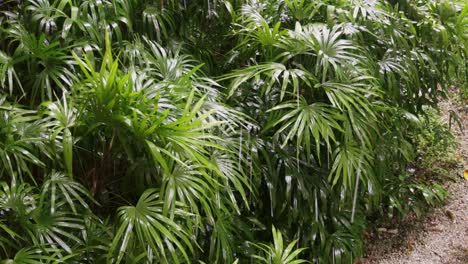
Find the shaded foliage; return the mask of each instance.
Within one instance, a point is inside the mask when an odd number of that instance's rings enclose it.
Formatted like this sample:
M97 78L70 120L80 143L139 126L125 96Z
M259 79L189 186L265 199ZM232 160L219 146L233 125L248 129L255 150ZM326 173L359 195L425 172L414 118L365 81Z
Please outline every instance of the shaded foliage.
M422 181L405 172L419 154L415 146L429 107L434 107L452 84L466 83L468 70L467 6L444 0L405 1L348 1L268 0L236 1L56 0L1 1L0 65L0 257L8 263L305 263L350 263L363 252L362 236L368 216L395 217L441 201L446 194L432 179Z

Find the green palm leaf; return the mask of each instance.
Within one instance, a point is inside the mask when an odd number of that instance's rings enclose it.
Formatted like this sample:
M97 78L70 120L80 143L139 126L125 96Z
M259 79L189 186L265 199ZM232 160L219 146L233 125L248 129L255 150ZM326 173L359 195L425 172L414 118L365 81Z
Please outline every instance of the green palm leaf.
M56 263L60 263L60 258L56 256L52 256L60 252L60 250L51 248L42 249L36 248L23 248L14 255L13 259L8 259L0 261L0 263L5 264L33 264Z
M42 191L40 201L41 204L49 204L50 206L51 214L54 214L62 203L63 201L67 201L66 202L73 213L77 214L78 211L74 203L79 203L84 209L90 209L84 198L92 199L91 195L88 192L82 185L75 181L70 177L58 172L52 172L46 179L42 186Z
M148 258L152 258L153 254L164 263L169 263L168 257L169 253L174 263L181 263L180 254L185 261L189 262L189 258L187 253L187 249L191 252L193 249L188 233L185 228L181 226L172 219L163 215L164 201L159 199L159 193L154 189L149 189L142 194L136 206L127 206L119 208L118 213L121 223L113 240L108 257L108 261L119 263L121 262L126 252L133 249L141 252L145 252ZM190 214L179 208L174 211L174 216L181 217L190 217Z
M293 264L308 263L308 261L301 259L297 259L298 255L306 249L304 248L294 248L298 240L292 242L285 247L284 246L283 237L280 230L279 232L273 225L272 229L273 237L273 245L265 244L264 243L254 244L254 246L260 249L266 256L254 255L253 257L262 263L269 264Z
M320 150L320 141L323 140L330 151L332 142L337 140L336 135L336 131L343 131L339 121L344 119L341 113L334 108L322 103L318 103L308 104L305 98L301 96L299 103L293 102L284 103L269 110L270 111L283 111L287 109L291 109L272 122L267 128L276 126L281 124L281 127L275 132L275 136L282 141L283 148L292 139L296 138L297 151L299 151L299 146L304 146L310 157L312 147L311 139L315 139L316 151L319 156Z

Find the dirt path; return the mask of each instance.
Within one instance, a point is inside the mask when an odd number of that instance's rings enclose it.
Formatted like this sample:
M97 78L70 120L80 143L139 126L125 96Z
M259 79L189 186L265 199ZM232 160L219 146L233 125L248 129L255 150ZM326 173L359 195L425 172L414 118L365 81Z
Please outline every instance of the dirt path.
M409 229L403 239L397 242L395 247L377 252L372 252L366 263L383 264L468 264L468 180L461 180L452 184L449 188L449 197L445 206L438 208L421 224L416 224ZM459 115L460 119L464 126L464 134L454 124L452 126L460 144L458 154L466 169L468 169L468 105L463 108L456 106L449 100L441 104L441 109L446 120L448 120L449 110L455 111ZM386 241L378 241L376 247L381 243L385 244ZM460 173L464 172L460 167Z

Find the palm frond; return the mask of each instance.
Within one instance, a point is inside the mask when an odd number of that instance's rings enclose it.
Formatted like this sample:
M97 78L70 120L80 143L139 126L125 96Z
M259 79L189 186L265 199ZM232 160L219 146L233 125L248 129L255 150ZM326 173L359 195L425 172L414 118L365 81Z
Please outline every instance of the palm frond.
M253 255L255 256L253 257L262 263L271 264L294 264L307 263L307 261L302 259L297 259L298 255L306 248L294 248L297 242L298 241L293 241L285 247L283 239L282 233L273 226L272 228L273 240L273 245L266 244L262 243L254 245L264 252L266 256Z
M117 231L109 251L108 260L117 263L121 262L126 251L128 252L137 245L146 245L142 248L135 248L141 252L145 252L147 257L151 259L153 255L165 263L169 261L168 258L169 255L174 263L181 263L181 258L188 262L189 258L187 252L193 251L193 247L189 237L187 230L172 219L163 215L164 201L159 198L159 193L153 189L149 189L142 194L136 206L131 206L121 207L118 213L121 223ZM186 213L185 210L177 209L174 212L174 216L181 217L190 217L190 214Z

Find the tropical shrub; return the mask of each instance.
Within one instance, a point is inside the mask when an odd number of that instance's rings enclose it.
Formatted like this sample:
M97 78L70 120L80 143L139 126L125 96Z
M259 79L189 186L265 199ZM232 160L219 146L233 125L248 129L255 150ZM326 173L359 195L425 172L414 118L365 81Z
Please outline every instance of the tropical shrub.
M444 189L416 182L405 172L418 156L416 145L429 107L435 107L450 85L466 83L468 68L468 7L446 0L405 1L277 0L221 1L71 0L26 0L1 2L0 61L0 257L8 263L258 263L350 263L363 252L362 236L367 216L385 206L395 206L411 199L400 212L416 210L421 197L430 205L444 197ZM402 193L399 189L416 191Z

